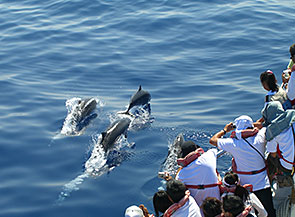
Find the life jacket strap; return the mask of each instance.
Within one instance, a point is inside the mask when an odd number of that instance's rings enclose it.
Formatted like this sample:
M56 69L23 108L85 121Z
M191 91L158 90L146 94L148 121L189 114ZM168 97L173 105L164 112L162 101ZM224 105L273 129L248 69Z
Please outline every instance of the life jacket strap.
M218 182L218 183L203 185L186 185L187 188L198 189L202 189L202 190L206 188L209 188L218 186L222 185L222 182Z
M284 158L280 150L278 144L277 147L277 153L279 158L292 165L295 165L295 163L293 162L291 162Z
M254 175L262 172L266 170L267 169L266 165L265 167L259 170L249 171L250 172L240 171L235 171L235 173L245 175Z

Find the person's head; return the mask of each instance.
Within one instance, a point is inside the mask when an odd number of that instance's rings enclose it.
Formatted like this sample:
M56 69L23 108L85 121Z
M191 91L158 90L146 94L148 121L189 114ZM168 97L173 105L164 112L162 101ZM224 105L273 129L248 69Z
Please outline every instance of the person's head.
M137 206L133 205L129 207L128 207L125 212L125 217L144 217L143 211Z
M223 182L224 186L230 188L235 187L234 195L239 196L244 202L248 198L249 194L248 190L239 184L239 178L237 174L231 171L225 174Z
M265 90L270 91L270 90L273 91L278 91L278 87L276 78L273 72L269 70L266 71L261 73L260 78L261 83Z
M207 197L203 202L201 206L201 208L203 211L204 217L214 217L222 213L222 202L216 198L212 197Z
M178 157L183 158L190 153L194 151L201 146L196 145L193 141L186 141L182 143L181 146L181 151Z
M265 124L267 125L269 124L275 119L285 112L283 108L281 103L278 101L271 101L263 108L262 112L261 112L264 119Z
M295 44L292 44L290 47L289 51L290 51L291 58L293 61L294 63L295 61Z
M185 195L185 191L187 190L186 186L180 181L178 180L172 179L168 181L166 185L166 191L169 196L170 196L174 203L178 203Z
M174 203L172 202L171 202L167 193L166 192L166 191L161 190L157 192L156 192L153 197L153 204L156 216L158 217L159 216L159 212L163 213Z
M223 199L223 209L225 213L229 213L230 214L234 217L238 215L243 212L245 207L244 203L240 197L233 195L226 195Z
M240 116L234 120L234 124L236 128L236 131L241 131L247 129L252 129L254 127L252 118L246 115L242 115Z
M227 187L237 186L239 183L239 178L237 174L232 171L228 171L230 172L226 172L224 178L224 182L223 184Z

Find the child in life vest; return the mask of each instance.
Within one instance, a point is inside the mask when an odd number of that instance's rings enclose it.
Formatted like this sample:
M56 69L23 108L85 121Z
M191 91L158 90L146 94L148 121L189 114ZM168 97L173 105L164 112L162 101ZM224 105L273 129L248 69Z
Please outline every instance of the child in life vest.
M282 104L284 104L288 99L286 91L280 86L277 83L277 82L276 78L274 74L271 70L267 70L267 71L261 73L260 78L261 83L264 89L268 91L268 92L265 97L265 103L267 103L271 101L278 101Z
M208 197L215 197L218 199L220 199L219 185L222 184L218 178L217 170L217 149L210 149L206 152L192 141L186 141L180 144L181 152L177 161L178 165L181 166L180 169L176 175L176 179L184 183L189 190L192 196L200 207L204 199Z
M240 183L239 178L237 174L231 171L226 173L223 179L223 184L221 187L222 198L226 195L234 195L240 197L243 201L245 205L245 206L250 205L252 206L250 213L255 214L255 212L257 212L257 216L260 217L265 217L267 216L267 212L264 207L260 201L254 193L252 193L252 185L247 184L243 186L240 185Z

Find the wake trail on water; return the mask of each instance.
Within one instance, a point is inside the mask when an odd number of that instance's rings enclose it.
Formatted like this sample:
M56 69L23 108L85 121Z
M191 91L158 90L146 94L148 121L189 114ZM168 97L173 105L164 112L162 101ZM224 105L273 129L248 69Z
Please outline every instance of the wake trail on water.
M63 186L63 189L59 195L57 200L57 204L59 204L62 202L71 195L72 192L77 191L79 190L79 186L84 182L84 180L90 177L97 177L107 172L108 170L108 165L106 164L107 160L106 154L103 149L103 148L100 144L101 139L101 135L93 138L94 147L90 157L86 162L85 164L85 168L84 172Z

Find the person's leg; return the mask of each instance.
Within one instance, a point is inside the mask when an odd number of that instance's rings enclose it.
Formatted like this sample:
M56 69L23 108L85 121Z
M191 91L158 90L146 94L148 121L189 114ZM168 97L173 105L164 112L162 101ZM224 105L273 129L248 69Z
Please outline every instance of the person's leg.
M256 191L253 192L258 198L263 205L266 210L268 214L268 217L276 217L276 212L273 205L272 194L270 186L269 188L263 189Z

